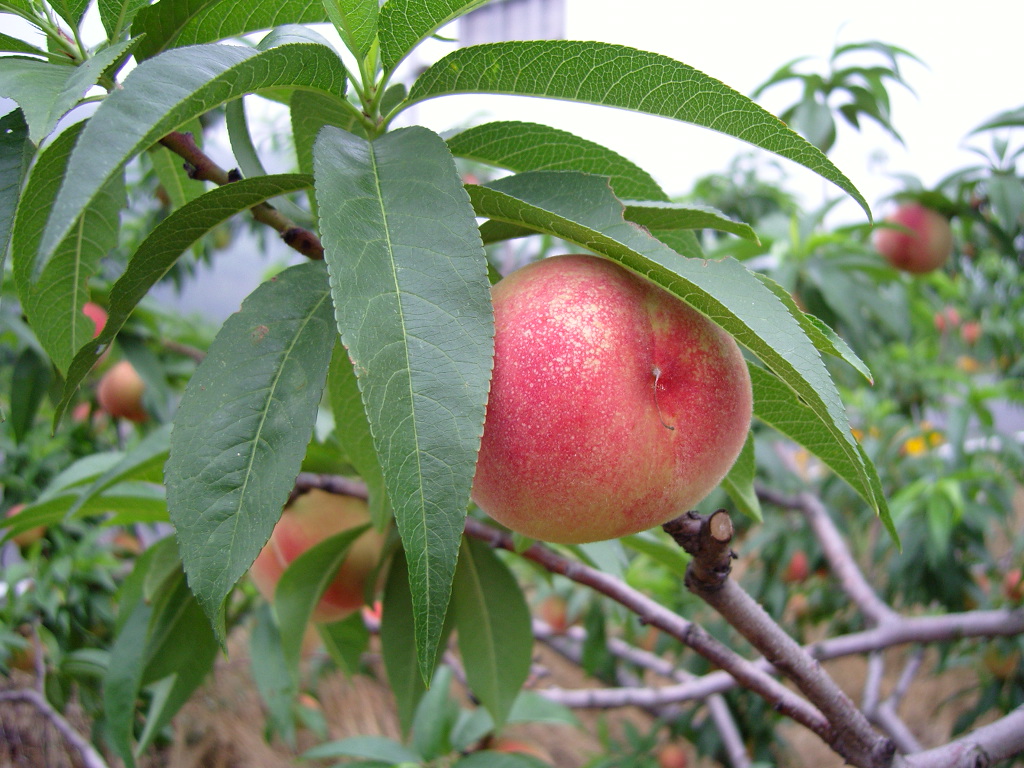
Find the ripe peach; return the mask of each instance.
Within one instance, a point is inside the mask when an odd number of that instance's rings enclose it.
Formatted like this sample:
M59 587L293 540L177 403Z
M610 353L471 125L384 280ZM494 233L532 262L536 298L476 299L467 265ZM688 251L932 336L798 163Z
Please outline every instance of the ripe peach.
M786 583L799 583L805 581L809 574L809 563L807 554L802 550L797 550L792 556L782 576L782 581Z
M93 321L95 328L92 338L96 338L103 330L107 321L108 317L106 310L99 305L93 302L86 302L82 308L82 312Z
M125 418L137 423L145 422L149 417L141 401L146 385L129 361L124 360L117 363L104 374L99 383L97 391L97 397L100 407L113 417Z
M951 331L960 325L961 319L957 310L953 307L947 307L935 314L933 320L936 328L940 333L944 333L948 330Z
M46 532L46 526L35 526L10 537L20 549L25 549L43 537ZM11 518L18 514L27 506L23 503L14 505L7 510L6 517Z
M952 254L953 238L949 222L945 217L933 210L916 203L901 205L886 221L907 229L885 228L876 230L874 238L875 249L895 268L914 274L923 274L941 267Z
M657 756L659 768L686 768L689 763L687 754L684 748L678 744L674 743L669 743L662 746L658 751Z
M538 617L550 626L553 632L563 635L570 625L568 614L568 606L566 600L559 595L552 594L547 597L538 605L537 612Z
M964 323L960 329L960 335L965 344L970 345L974 345L980 340L982 333L982 327L979 321L972 320Z
M364 500L313 489L299 497L285 509L269 540L252 565L250 573L258 589L267 600L271 600L281 575L293 560L314 545L335 534L370 522L368 507ZM371 528L353 542L337 574L324 593L311 618L315 622L333 622L346 617L362 607L368 580L373 576L384 545L385 535Z
M493 519L524 535L557 543L582 543L625 536L660 524L682 513L709 493L727 473L745 442L753 409L749 372L736 342L715 324L661 288L606 259L585 255L562 255L538 261L509 275L492 289L496 328L494 370L472 497Z
M1006 598L1014 603L1019 603L1024 602L1024 571L1020 568L1014 568L1004 573L1003 584L1003 591Z

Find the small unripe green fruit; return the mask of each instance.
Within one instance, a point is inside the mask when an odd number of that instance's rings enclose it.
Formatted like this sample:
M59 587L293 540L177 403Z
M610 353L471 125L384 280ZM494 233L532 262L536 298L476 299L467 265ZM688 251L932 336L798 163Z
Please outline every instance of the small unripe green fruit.
M559 543L581 543L621 537L656 526L688 510L716 487L731 467L745 442L752 413L751 383L745 361L735 341L718 326L663 289L608 260L589 255L566 255L540 260L509 275L492 288L496 334L493 378L472 495L475 502L496 521L526 536Z
M368 506L364 500L313 489L294 500L284 511L269 540L252 565L250 575L262 595L268 600L272 600L278 582L287 567L300 555L326 538L370 522ZM315 622L332 622L345 618L362 607L368 582L373 577L384 546L385 535L371 527L352 543L336 576L328 586L310 619Z
M902 205L886 221L900 225L907 229L883 228L875 231L874 244L879 253L895 268L914 274L923 274L941 267L952 254L953 238L949 222L945 217L933 210L916 203Z
M122 360L109 369L100 380L97 390L97 397L100 407L113 417L124 418L137 423L145 422L149 418L142 401L146 385L129 361Z

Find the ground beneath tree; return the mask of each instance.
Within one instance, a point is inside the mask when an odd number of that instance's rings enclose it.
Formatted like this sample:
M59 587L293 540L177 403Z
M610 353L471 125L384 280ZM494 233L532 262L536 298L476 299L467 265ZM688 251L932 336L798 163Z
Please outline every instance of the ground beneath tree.
M264 736L265 713L251 676L243 638L235 638L229 656L218 663L214 676L176 716L171 741L140 762L140 768L295 768L298 754L322 740L309 730L299 732L296 750L276 740L268 743ZM355 735L381 735L398 738L398 726L390 690L372 674L349 678L339 673L322 679L316 693L332 740ZM955 718L974 702L974 695L959 696L976 679L973 670L961 669L935 675L925 670L917 679L899 710L915 735L926 747L946 742ZM80 764L68 751L58 731L25 705L0 704L0 768L79 768ZM596 734L601 717L616 732L628 721L645 733L656 721L636 708L607 713L581 712L582 728L544 725L521 725L510 728L510 735L540 745L557 768L578 768L603 751ZM787 722L781 731L789 747L777 757L780 765L809 768L838 768L844 763L807 730ZM537 646L537 661L551 673L545 680L560 687L593 686L577 669L545 647ZM859 701L866 672L866 661L853 657L824 665L855 701ZM900 670L906 650L891 650L889 669ZM72 710L71 719L82 733L88 728L80 712ZM6 681L4 687L30 684L29 676L19 676ZM712 766L716 763L692 760L692 766ZM116 758L109 759L112 767L122 765Z

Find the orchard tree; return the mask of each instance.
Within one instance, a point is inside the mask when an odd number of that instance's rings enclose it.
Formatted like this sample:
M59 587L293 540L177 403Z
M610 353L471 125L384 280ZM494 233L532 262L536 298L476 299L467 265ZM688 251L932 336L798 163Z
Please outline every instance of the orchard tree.
M815 733L848 763L866 767L988 764L1024 750L1024 707L949 744L924 751L878 692L860 709L821 668L818 660L908 644L1024 634L1020 608L904 617L883 601L858 567L825 506L811 493L789 495L758 485L750 418L813 454L882 522L894 550L901 545L878 472L851 427L826 357L871 382L868 368L835 331L801 309L785 287L732 258L708 258L695 232L711 228L756 243L753 228L706 207L673 202L648 173L609 149L547 125L497 120L443 136L421 126L394 127L418 103L455 94L503 94L575 101L645 113L716 130L816 172L871 213L864 198L827 156L757 104L709 76L662 55L599 42L511 41L456 49L405 83L396 74L411 52L480 0L328 0L322 5L216 2L99 2L105 42L87 49L79 32L87 3L2 0L0 12L20 16L46 36L46 46L1 35L0 92L18 105L2 119L0 242L9 258L4 291L16 292L26 352L53 384L53 428L64 419L97 366L134 371L130 408L110 415L159 422L171 399L144 338L126 332L142 301L201 238L235 217L249 215L307 258L258 286L204 350L173 346L198 362L173 413L173 429L150 423L126 452L59 478L12 520L11 532L99 517L102 525L170 520L175 535L144 551L120 592L117 625L102 683L103 739L129 765L150 744L208 673L230 630L249 619L263 674L294 695L306 626L363 527L341 531L292 554L273 590L274 612L254 609L240 582L268 544L286 506L325 492L365 498L372 526L389 539L363 587L369 603L384 582L381 616L353 614L317 627L340 664L357 656L377 630L400 719L407 730L420 706L439 706L454 669L486 710L485 725L410 747L375 739L326 745L310 757L356 756L386 764L429 762L452 750L470 768L523 699L534 638L551 632L544 622L532 624L516 558L586 585L719 668L698 678L614 637L606 648L673 679L672 687L549 693L567 706L663 705L706 698L732 765L751 764L722 693L740 685ZM802 512L839 584L859 611L863 628L803 648L730 576L732 535L741 516L760 522L762 503ZM695 623L627 584L613 563L625 551L655 558L724 618L763 656L744 657ZM581 263L603 275L596 288L569 271L555 275L547 294L517 303L526 275L493 294L525 317L495 316L491 285L502 277L492 246L537 233L589 255L542 262L535 273ZM255 94L289 109L296 172L267 174L253 148L242 99ZM129 237L120 224L131 215L125 180L155 174L168 215ZM223 108L238 168L222 169L202 150L202 117ZM686 509L720 482L733 507L704 514ZM486 183L466 183L459 168L464 162L509 173ZM31 702L66 727L54 705L35 690L0 694ZM345 58L308 24L332 23L348 52ZM100 329L83 311L101 292L108 317ZM102 765L100 754L78 736L85 763ZM536 758L508 753L501 765L529 766ZM457 635L458 660L438 662ZM597 352L611 344L618 369ZM329 433L313 427L329 412ZM511 532L486 517L489 506Z

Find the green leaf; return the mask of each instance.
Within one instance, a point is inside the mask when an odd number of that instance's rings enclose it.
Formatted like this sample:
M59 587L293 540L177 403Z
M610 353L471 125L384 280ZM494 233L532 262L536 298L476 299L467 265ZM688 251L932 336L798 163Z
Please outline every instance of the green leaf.
M412 727L413 743L417 752L423 756L425 762L431 762L453 751L451 735L455 728L460 709L451 696L452 671L448 666L441 666L436 670L428 690L424 695L417 708Z
M721 212L709 207L692 204L628 200L624 200L625 208L624 217L628 220L640 225L651 231L660 231L680 229L715 229L733 234L756 243L760 241L750 225L730 219Z
M570 170L607 176L613 189L618 197L642 200L669 200L667 196L653 178L645 171L628 159L601 145L564 131L541 124L512 121L488 123L470 128L447 139L448 148L456 156L517 172L544 170Z
M421 757L394 740L381 736L356 736L319 745L308 750L301 755L302 760L321 760L342 757L353 757L382 762L390 765L404 763L420 764Z
M329 537L311 547L293 560L281 576L274 593L274 608L280 626L285 630L282 636L282 648L287 665L295 680L299 680L299 667L306 626L324 592L336 576L353 542L369 528L368 524L350 529Z
M370 514L375 526L382 528L392 515L382 472L361 398L355 373L347 354L340 345L336 344L328 376L328 395L339 439L344 446L349 461L367 485Z
M403 734L409 734L418 705L427 689L420 672L419 656L416 644L412 596L407 558L398 553L392 558L382 601L382 618L380 632L383 659L390 687L394 697L400 727ZM452 622L447 621L442 628L441 640L438 644L435 662L443 650L443 643L450 631Z
M81 347L68 369L64 392L54 420L59 419L92 366L123 326L134 309L151 288L167 273L185 250L210 230L234 215L275 196L307 188L312 185L312 177L300 174L281 174L241 180L210 191L174 212L157 225L134 253L125 272L111 287L107 322L102 333Z
M298 690L298 684L285 660L280 631L268 604L264 603L255 610L255 619L250 637L250 669L259 694L267 706L268 720L289 745L295 744L295 721L293 715L293 706Z
M171 209L175 210L202 195L206 190L206 184L201 181L189 178L188 174L183 165L181 157L162 145L155 145L149 149L148 155L159 182L166 192L169 200Z
M10 409L9 422L16 442L21 443L30 432L43 399L46 395L53 380L53 374L51 364L33 348L27 346L17 355L11 368L10 391Z
M47 57L47 52L19 38L0 33L0 51L16 53L24 53Z
M722 482L722 486L738 509L749 518L759 523L763 521L760 503L754 488L756 470L753 435L748 433L746 441L736 461Z
M366 58L377 38L377 30L379 7L379 0L322 0L328 16L337 29L346 47L360 60Z
M130 768L135 765L131 743L135 718L135 704L141 684L146 657L146 641L153 608L140 599L131 609L131 613L111 647L111 657L118 662L109 665L103 683L104 710L107 737L112 747Z
M80 311L89 298L88 279L98 268L100 259L117 243L119 227L118 215L124 199L123 181L120 175L113 178L95 196L55 251L50 262L37 280L32 278L39 265L35 257L49 206L56 196L67 161L81 130L80 126L73 126L61 134L43 150L31 172L18 204L12 235L13 269L23 309L41 345L61 372L66 374L74 353L94 334L94 323Z
M360 125L358 111L350 104L312 92L297 91L291 96L290 109L293 137L299 171L312 174L313 170L313 147L320 129L325 125L332 125L354 133L359 133ZM309 198L311 213L317 215L316 199L314 194L310 193Z
M754 416L804 447L820 459L853 488L879 515L895 542L899 541L874 465L867 459L859 445L855 443L853 452L847 449L846 443L839 443L821 421L814 418L810 408L795 395L793 391L775 376L761 368L749 365L754 395Z
M0 118L0 286L2 286L8 248L10 242L15 215L25 178L34 153L34 147L28 135L28 127L22 110L14 110Z
M89 88L95 85L108 66L114 63L127 47L128 43L121 43L102 50L78 67L16 56L4 57L4 64L0 71L0 96L7 96L19 104L29 126L31 140L37 144L53 131L58 121L77 104Z
M135 17L141 9L148 7L149 3L145 0L98 0L98 8L103 26L109 40L117 40L131 25Z
M762 283L772 291L786 306L789 311L800 323L801 327L819 351L833 356L845 361L861 374L867 382L873 384L873 377L867 366L835 331L817 317L803 312L797 305L791 294L771 278L759 273L755 273Z
M489 93L533 96L599 104L682 120L730 135L806 166L850 194L871 217L868 204L850 181L816 148L748 98L693 68L662 55L606 43L551 40L543 41L516 41L474 46L456 50L428 68L412 86L407 104L449 94L466 93ZM566 76L567 72L582 73L579 77Z
M529 674L533 647L530 613L516 579L488 545L478 541L464 538L453 587L453 605L461 655L470 689L490 713L498 729L504 725L510 710Z
M62 17L69 24L76 27L80 24L90 0L55 0L50 4Z
M338 328L353 363L390 500L409 562L421 675L429 680L449 598L484 418L493 351L493 321L484 253L471 206L448 149L440 137L421 127L400 129L371 142L327 125L320 133L314 151L317 198Z
M162 469L167 459L169 447L170 425L165 425L150 433L129 452L125 455L123 459L101 475L80 495L78 500L66 513L67 518L74 516L83 506L108 489L117 484L129 480L142 479L157 483L161 481Z
M188 582L221 639L224 631L223 601L233 586L247 570L269 538L294 483L311 434L326 377L334 335L327 278L321 263L308 263L289 268L255 290L243 303L240 311L228 318L187 386L175 417L166 475L168 508L176 530Z
M1024 104L1022 106L1002 112L988 119L971 131L971 134L1003 128L1011 128L1024 126Z
M508 753L491 750L474 752L461 758L454 764L454 768L550 768L549 764L533 756L521 753Z
M147 644L147 664L142 677L142 685L147 686L159 681L155 688L153 699L147 712L145 728L135 749L136 756L140 756L186 702L212 669L217 655L218 643L202 611L189 591L179 570L175 579L165 587L165 599L156 599L160 610L152 619Z
M367 650L370 635L360 611L340 621L318 624L317 629L324 646L336 664L349 675L353 676L359 672L362 666L362 654Z
M344 69L335 52L325 46L301 43L284 45L260 52L238 46L208 45L172 50L139 65L125 80L123 87L106 98L84 129L68 167L64 184L56 199L41 246L42 257L37 273L74 222L107 181L132 158L169 132L214 107L247 93L282 87L314 90L343 99L345 83Z
M384 4L380 11L378 26L381 61L386 71L394 70L398 64L418 43L431 35L441 27L476 7L484 4L488 0L393 0Z
M859 476L858 487L867 489L873 469L864 460L853 438L837 390L818 353L786 306L752 273L735 260L686 259L622 217L623 207L600 177L564 172L535 172L499 179L486 187L468 186L478 215L522 225L563 238L608 257L666 289L715 322L764 361L807 407L805 419L813 417L815 428L823 427L837 452L845 456Z
M691 558L682 548L673 542L665 539L653 530L650 530L621 538L622 543L629 548L646 555L665 566L672 572L682 577Z
M132 25L132 37L146 35L138 50L138 59L148 59L167 49L223 40L286 24L308 24L323 23L329 20L320 0L251 0L241 4L233 0L162 0L140 9Z

